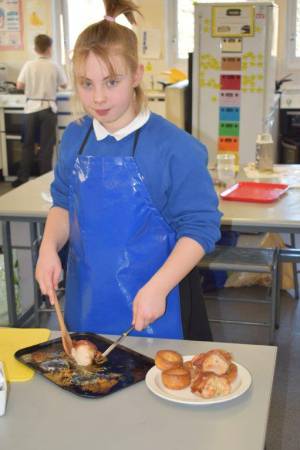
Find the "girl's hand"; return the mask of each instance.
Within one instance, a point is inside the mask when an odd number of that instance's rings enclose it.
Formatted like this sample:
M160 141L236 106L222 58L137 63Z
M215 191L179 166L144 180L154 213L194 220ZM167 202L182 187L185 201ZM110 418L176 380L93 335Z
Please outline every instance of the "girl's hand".
M139 290L133 302L133 319L132 323L137 331L141 331L165 313L166 305L166 301L167 293L158 288L150 281Z
M57 289L62 269L60 258L55 250L50 250L46 251L41 249L39 255L38 262L37 262L35 275L36 279L39 284L41 291L43 295L47 295L50 289Z

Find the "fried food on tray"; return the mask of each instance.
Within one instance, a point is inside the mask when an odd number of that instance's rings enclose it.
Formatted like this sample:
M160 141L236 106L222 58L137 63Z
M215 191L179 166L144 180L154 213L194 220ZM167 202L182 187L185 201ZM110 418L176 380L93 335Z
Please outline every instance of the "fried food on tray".
M46 361L49 356L46 352L41 351L37 351L31 354L31 360L36 363L40 363Z
M60 385L63 386L69 386L71 385L71 381L72 373L73 373L71 369L65 369L57 372L53 372L45 373L44 376L49 379L55 383Z
M100 378L95 382L87 383L82 385L81 388L83 391L95 393L99 393L105 394L109 392L112 388L112 387L118 383L118 379L116 378L106 379Z
M221 349L214 349L207 352L196 355L189 361L181 362L183 360L180 354L171 350L161 350L156 354L155 361L156 366L162 370L162 382L167 388L176 390L183 389L189 386L193 393L207 399L230 394L232 388L232 384L238 376L238 368L232 361L232 354ZM171 364L175 365L169 369L167 366Z
M87 366L91 365L94 361L97 363L101 363L105 361L105 357L103 357L101 352L97 349L96 345L91 342L87 340L73 340L71 345L73 345L71 354L74 359L79 366Z

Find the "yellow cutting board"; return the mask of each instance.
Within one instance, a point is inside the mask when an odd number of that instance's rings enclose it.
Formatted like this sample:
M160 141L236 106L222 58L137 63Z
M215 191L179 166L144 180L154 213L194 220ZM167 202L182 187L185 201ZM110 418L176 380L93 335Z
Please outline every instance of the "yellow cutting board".
M7 380L11 382L20 381L27 381L33 378L34 371L17 361L14 356L15 352L20 349L47 341L50 335L50 330L42 328L37 329L33 328L23 329L25 328L8 328L4 327L0 329L0 361L4 362L5 372Z

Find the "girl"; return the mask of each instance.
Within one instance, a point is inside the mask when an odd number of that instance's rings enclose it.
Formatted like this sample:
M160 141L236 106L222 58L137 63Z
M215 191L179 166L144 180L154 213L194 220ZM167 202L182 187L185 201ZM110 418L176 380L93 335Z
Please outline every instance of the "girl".
M57 285L62 270L58 252L69 240L69 250L66 289L65 317L69 330L121 334L132 322L138 335L171 338L181 338L211 340L211 336L203 300L200 292L198 271L194 267L204 254L212 250L219 237L220 214L217 209L217 199L206 167L207 157L205 148L194 138L159 116L150 112L145 106L141 86L143 68L138 62L137 40L133 30L115 23L115 18L123 12L133 25L138 9L133 2L106 0L106 15L103 20L88 27L78 36L73 55L73 72L77 94L86 114L81 120L70 124L64 134L51 190L54 203L48 217L35 274L44 295Z

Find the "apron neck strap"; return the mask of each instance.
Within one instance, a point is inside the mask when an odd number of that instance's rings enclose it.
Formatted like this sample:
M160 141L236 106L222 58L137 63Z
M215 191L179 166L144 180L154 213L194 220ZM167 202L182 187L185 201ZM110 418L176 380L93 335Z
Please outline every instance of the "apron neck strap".
M85 146L93 128L93 122L92 122L87 132L81 145L79 150L78 155L80 155L83 153L84 149ZM140 128L135 131L134 140L132 151L132 157L134 157L136 152L136 149L139 137L140 132Z
M132 151L132 157L135 157L136 149L139 137L140 131L140 129L138 129L135 131L134 140Z
M87 141L90 135L93 128L93 122L92 122L87 132L81 145L79 150L78 155L81 155L82 154Z

